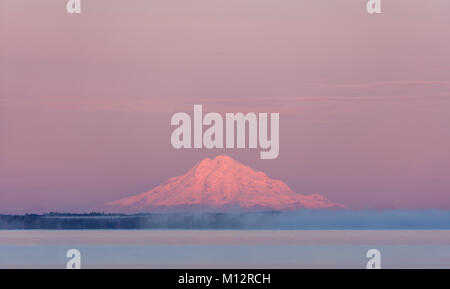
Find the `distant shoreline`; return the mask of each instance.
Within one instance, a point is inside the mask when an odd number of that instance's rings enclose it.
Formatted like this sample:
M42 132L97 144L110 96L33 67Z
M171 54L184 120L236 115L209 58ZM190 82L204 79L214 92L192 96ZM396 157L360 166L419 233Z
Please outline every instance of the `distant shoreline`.
M224 230L450 230L450 210L425 210L421 211L407 210L367 211L333 210L299 210L301 211L285 212L274 211L260 212L222 213L205 212L167 213L117 214L99 213L78 214L66 213L31 214L21 215L0 215L0 230L127 230L164 229L171 230Z

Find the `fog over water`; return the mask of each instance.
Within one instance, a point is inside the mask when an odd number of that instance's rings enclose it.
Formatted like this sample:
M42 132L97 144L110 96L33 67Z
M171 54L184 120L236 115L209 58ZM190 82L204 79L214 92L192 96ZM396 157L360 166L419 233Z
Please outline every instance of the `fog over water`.
M203 229L207 230L218 229L265 230L441 230L450 229L450 211L443 210L411 211L406 210L366 211L344 210L301 210L289 212L236 212L230 213L208 212L176 213L141 214L130 215L102 214L67 214L55 213L40 215L15 216L11 215L0 215L0 229L48 229L57 230L80 229Z

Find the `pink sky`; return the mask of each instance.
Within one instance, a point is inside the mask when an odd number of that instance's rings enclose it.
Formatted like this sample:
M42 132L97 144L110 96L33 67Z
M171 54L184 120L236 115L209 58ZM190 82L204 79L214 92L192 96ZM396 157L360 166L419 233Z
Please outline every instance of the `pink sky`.
M65 0L2 0L0 4L0 213L58 210L84 211L105 202L147 191L170 177L184 173L200 159L226 153L238 160L285 182L295 191L306 194L319 193L350 208L450 208L450 0L407 0L383 1L383 15L370 15L365 12L365 1L221 0L169 0L143 1L83 0L82 15L70 15L65 12ZM170 118L175 111L191 112L194 104L203 104L205 111L233 112L244 111L280 112L280 156L274 160L259 160L259 150L174 150L170 143Z

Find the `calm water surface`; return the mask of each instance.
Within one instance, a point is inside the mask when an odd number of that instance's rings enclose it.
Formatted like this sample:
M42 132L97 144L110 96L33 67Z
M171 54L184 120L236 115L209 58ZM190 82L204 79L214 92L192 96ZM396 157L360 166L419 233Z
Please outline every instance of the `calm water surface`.
M170 231L145 230L139 231L127 230L121 231L0 231L0 268L64 268L67 261L66 252L74 247L82 252L82 268L365 268L367 250L374 248L381 250L381 260L383 268L450 268L450 231L352 231L348 230L326 231L313 230L309 231L294 230L268 231L232 231L228 230L220 231L213 230L197 231L188 230Z

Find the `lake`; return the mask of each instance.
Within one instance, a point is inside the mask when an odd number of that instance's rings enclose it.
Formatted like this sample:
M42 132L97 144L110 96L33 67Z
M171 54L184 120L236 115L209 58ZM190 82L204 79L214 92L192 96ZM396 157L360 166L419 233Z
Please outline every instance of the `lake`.
M78 230L74 231L44 230L5 230L0 232L0 268L64 268L68 260L65 253L70 249L78 249L81 253L81 268L247 268L365 268L368 260L365 253L370 249L375 248L381 252L381 268L450 268L450 230L385 230L381 231L369 230Z

